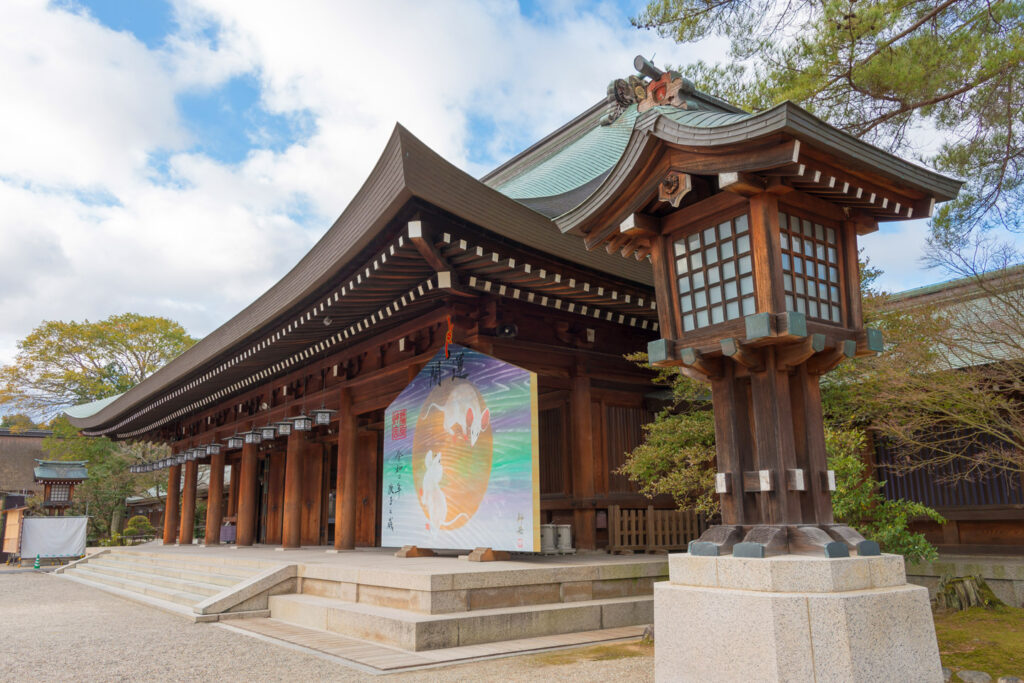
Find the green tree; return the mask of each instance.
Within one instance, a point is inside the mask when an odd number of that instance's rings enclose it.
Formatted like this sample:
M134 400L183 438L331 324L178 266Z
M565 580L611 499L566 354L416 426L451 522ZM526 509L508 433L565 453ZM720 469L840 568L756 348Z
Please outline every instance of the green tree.
M170 455L168 446L141 442L115 442L105 437L87 437L79 435L77 430L64 418L57 418L53 425L53 434L43 440L42 446L48 457L58 460L86 460L90 478L75 487L72 511L76 514L85 514L88 510L90 537L105 537L121 532L126 498L142 493L152 488L158 491L163 478L158 473L138 474L130 473L130 466L138 462L155 460Z
M716 35L730 41L732 62L724 65L699 62L682 70L701 88L756 111L790 99L839 128L893 152L911 155L968 183L958 199L941 206L934 221L933 236L939 248L964 248L975 231L996 226L1019 231L1024 203L1024 132L1020 114L1024 107L1024 3L1019 1L965 0L794 0L786 3L762 0L652 0L633 24L686 44ZM936 131L943 144L936 150L917 152L914 130Z
M0 404L7 404L27 413L52 418L68 406L108 397L127 391L195 343L180 324L165 318L129 313L111 316L98 322L79 322L45 321L18 343L18 352L13 363L0 367Z
M836 474L836 490L833 494L833 511L836 521L851 526L867 538L875 541L887 552L901 554L910 562L936 559L937 551L922 534L909 530L909 523L916 518L928 518L941 524L946 520L935 511L919 502L886 499L881 492L885 483L869 475L864 459L865 437L862 431L826 428L826 441L829 466Z

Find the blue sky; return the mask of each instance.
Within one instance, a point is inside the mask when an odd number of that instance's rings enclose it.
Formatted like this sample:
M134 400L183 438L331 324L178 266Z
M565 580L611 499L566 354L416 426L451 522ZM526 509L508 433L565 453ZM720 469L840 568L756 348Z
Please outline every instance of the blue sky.
M283 276L327 229L365 179L398 121L442 156L474 175L481 175L603 98L608 81L632 72L632 57L641 52L661 64L726 59L726 44L718 39L680 46L628 24L644 2L550 0L350 3L322 0L286 3L275 0L25 0L0 4L0 88L6 98L0 113L0 277L0 364L14 358L16 343L43 320L97 319L127 311L168 316L201 337L226 321ZM894 291L942 279L917 265L926 228L919 222L887 226L863 242L874 263L885 271L882 285Z

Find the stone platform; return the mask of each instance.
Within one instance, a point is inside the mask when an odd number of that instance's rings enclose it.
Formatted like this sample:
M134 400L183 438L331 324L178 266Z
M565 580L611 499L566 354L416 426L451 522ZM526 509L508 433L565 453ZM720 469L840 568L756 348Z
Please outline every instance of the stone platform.
M927 589L907 584L902 556L888 555L831 559L787 554L771 558L703 557L681 554L670 556L670 581L655 585L655 674L658 681L924 681L940 683L943 679Z
M453 556L395 558L394 550L374 549L329 553L323 547L283 551L261 546L247 548L187 546L180 547L152 544L132 549L117 549L65 569L68 577L121 593L135 593L141 601L164 607L176 602L178 611L190 609L199 622L241 617L268 618L275 624L289 624L308 636L309 629L413 652L421 652L630 627L652 623L654 582L667 577L668 565L666 556L611 556L601 553L562 556L516 556L510 561L479 563ZM248 630L261 631L255 624Z

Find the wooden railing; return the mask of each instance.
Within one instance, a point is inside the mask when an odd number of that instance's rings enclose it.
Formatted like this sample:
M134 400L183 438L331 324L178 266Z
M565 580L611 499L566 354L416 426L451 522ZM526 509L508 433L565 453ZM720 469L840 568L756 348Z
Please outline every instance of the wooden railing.
M645 509L623 509L618 506L610 506L608 510L609 530L609 553L653 552L685 549L690 541L698 538L703 529L703 521L695 512L679 510L662 510L649 506Z

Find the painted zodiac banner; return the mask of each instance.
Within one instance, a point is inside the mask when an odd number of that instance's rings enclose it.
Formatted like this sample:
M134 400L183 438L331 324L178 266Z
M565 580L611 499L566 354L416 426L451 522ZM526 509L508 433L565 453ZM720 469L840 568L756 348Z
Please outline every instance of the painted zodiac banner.
M384 456L382 479L382 546L408 545L439 549L467 549L482 547L512 551L538 551L540 546L537 381L536 374L459 345L449 344L446 351L442 348L387 409L385 417Z

